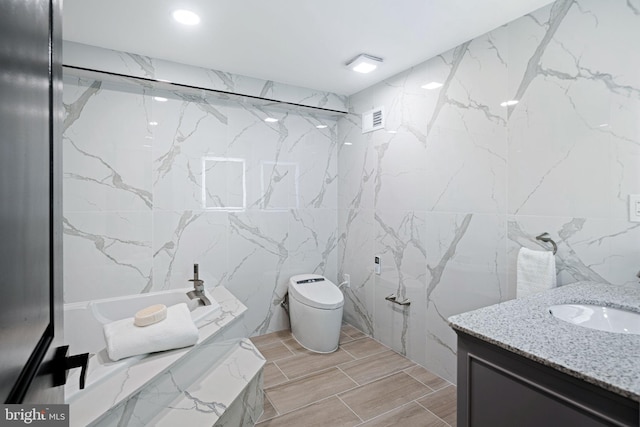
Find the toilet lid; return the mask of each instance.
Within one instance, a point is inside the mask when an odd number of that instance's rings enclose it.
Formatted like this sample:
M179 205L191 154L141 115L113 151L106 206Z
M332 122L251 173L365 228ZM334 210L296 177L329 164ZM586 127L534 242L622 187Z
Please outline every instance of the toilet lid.
M289 285L289 292L291 296L306 305L317 308L326 309L332 309L342 307L344 303L343 295L337 286L327 279L322 276L313 274L304 274L291 277Z

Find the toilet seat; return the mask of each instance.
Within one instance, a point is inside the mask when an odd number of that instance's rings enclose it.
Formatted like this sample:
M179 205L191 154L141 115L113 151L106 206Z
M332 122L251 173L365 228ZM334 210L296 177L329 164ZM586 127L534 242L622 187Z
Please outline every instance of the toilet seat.
M302 303L311 307L328 310L338 308L344 306L344 298L342 293L337 286L323 276L310 274L305 274L294 276L290 279L289 290L290 295Z

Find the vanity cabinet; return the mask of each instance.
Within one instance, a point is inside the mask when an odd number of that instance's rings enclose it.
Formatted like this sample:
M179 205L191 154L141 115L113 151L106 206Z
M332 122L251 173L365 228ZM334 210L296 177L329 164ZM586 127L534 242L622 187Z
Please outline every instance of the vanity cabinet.
M539 363L457 330L458 338L458 426L490 427L513 426L523 427L558 426L639 426L640 406L637 402Z

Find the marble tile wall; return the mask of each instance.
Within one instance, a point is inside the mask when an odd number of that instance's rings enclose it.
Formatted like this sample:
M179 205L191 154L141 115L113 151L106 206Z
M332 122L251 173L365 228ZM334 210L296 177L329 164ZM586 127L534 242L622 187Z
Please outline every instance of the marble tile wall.
M288 328L288 321L280 304L290 275L315 272L336 280L337 252L337 119L308 113L279 110L270 111L244 103L153 90L145 85L126 84L76 77L67 73L64 84L64 104L66 111L63 140L64 167L64 302L73 302L188 286L193 264L198 263L206 286L224 285L248 307L241 334L248 336ZM263 121L269 115L280 120L274 124Z
M255 78L222 71L198 67L126 52L122 52L69 41L64 41L64 65L147 79L164 81L207 89L216 90L226 93L259 97L301 105L343 112L347 111L347 96Z
M640 58L635 41L640 40L640 1L561 0L427 61L351 97L351 114L338 121L338 217L339 235L338 272L351 274L352 287L346 293L345 318L391 347L451 381L455 381L456 334L447 326L446 317L515 297L515 260L519 248L546 249L547 245L534 239L546 230L558 244L557 267L560 285L580 280L595 280L616 285L636 283L640 262L640 223L628 222L628 194L640 193ZM386 110L386 129L362 135L360 114L382 105ZM383 300L390 293L411 299L411 306L405 309ZM373 260L376 255L382 259L381 275L374 274ZM443 85L429 91L420 87L432 81ZM515 99L518 103L504 108L500 103Z

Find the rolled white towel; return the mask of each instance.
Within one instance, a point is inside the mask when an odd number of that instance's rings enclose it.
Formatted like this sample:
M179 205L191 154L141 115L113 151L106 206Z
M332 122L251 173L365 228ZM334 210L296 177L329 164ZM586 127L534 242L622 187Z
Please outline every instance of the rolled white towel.
M517 298L535 294L542 291L556 287L556 274L555 257L553 253L549 251L537 251L522 247L519 252L517 262Z
M107 347L107 351L110 359L116 361L126 357L194 345L199 338L198 330L191 317L189 310L185 302L168 307L166 319L152 325L141 327L135 326L133 317L112 322L103 326Z

